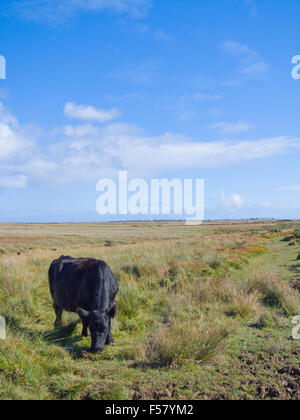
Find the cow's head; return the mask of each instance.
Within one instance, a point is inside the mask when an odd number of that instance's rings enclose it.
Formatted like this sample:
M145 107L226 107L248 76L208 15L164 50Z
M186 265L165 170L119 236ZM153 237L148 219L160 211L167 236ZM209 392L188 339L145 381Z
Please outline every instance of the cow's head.
M110 311L101 312L99 311L92 311L90 312L80 308L77 311L84 325L88 326L90 330L91 336L91 352L100 352L104 350L104 345L105 345L110 326L109 318L114 316L116 312L116 308L114 304Z

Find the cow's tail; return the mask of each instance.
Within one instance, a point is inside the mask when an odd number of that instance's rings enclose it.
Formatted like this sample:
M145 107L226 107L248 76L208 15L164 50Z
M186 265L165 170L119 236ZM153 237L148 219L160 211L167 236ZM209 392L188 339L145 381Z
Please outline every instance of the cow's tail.
M54 296L54 288L53 290L54 282L55 266L54 261L50 266L48 273L48 277L49 281L50 291L53 298Z

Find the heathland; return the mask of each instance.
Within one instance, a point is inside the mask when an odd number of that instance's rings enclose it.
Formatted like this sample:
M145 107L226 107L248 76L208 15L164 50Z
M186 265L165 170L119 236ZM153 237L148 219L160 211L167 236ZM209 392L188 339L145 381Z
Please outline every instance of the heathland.
M199 226L188 226L178 223L62 224L0 224L0 314L5 317L7 325L7 339L0 341L0 399L290 399L300 399L300 341L292 340L293 317L300 314L300 269L299 222L281 221L251 221L247 222L209 222ZM90 339L80 337L81 329L77 315L65 313L63 328L54 329L55 318L48 286L48 270L50 262L61 255L103 259L110 265L120 285L120 291L117 298L119 312L113 323L114 346L107 346L103 353L95 355L88 352Z

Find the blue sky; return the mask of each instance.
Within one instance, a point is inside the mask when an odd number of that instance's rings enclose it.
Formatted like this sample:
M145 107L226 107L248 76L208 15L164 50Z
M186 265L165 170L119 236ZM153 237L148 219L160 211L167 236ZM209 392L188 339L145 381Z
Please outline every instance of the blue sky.
M8 78L0 81L0 221L102 221L95 208L97 198L96 185L99 178L115 177L119 170L129 170L129 177L158 178L204 178L206 185L206 218L234 218L263 217L300 218L300 142L299 103L300 81L292 78L292 57L300 54L300 4L298 0L212 0L207 2L196 0L36 0L2 1L0 16L0 54L6 58Z

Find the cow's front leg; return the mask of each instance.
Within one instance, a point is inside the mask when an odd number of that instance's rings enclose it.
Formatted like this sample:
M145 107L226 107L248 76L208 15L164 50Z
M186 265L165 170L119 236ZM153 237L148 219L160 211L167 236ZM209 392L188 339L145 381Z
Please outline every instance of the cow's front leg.
M54 303L53 307L55 311L56 315L55 327L60 327L62 324L62 319L63 309L58 305Z
M106 343L104 344L109 345L114 343L114 340L112 336L111 329L111 318L109 318L109 330L107 335L106 342Z
M110 331L109 332L107 336L106 343L107 345L114 344L115 342Z

